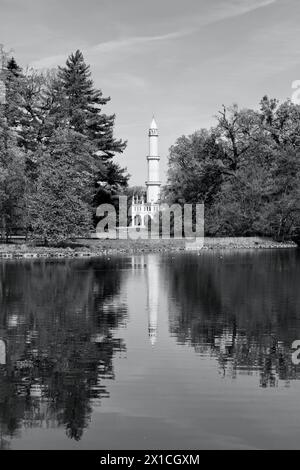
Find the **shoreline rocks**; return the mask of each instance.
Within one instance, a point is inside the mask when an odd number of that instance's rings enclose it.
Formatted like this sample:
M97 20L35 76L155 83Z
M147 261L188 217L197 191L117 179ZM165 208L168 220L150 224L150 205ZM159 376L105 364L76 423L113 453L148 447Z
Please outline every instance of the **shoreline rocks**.
M83 247L68 247L64 248L44 247L33 247L24 245L0 245L0 259L34 259L49 258L53 259L72 258L86 258L97 257L115 254L136 254L168 252L180 252L185 251L185 240L176 240L169 240L86 240L85 243L81 242ZM294 249L298 247L295 242L277 242L273 240L259 237L216 237L214 238L206 238L202 249L194 250L196 251L219 250L236 250L279 249ZM191 252L190 248L187 252Z

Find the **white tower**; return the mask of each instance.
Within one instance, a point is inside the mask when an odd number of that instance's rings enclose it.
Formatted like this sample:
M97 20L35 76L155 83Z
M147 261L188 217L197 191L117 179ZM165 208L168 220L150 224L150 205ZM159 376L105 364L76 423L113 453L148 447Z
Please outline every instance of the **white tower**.
M149 155L147 156L148 166L148 180L146 181L147 191L147 199L145 203L144 197L140 198L133 195L132 202L131 214L132 218L132 227L139 227L144 229L148 227L149 218L154 221L159 214L160 185L159 176L159 164L160 158L158 154L158 129L154 118L153 116L149 131Z
M147 158L148 164L148 180L146 181L147 191L147 203L155 204L159 201L160 193L160 186L161 184L159 180L159 164L160 158L158 154L158 130L157 125L153 116L149 131L149 154Z

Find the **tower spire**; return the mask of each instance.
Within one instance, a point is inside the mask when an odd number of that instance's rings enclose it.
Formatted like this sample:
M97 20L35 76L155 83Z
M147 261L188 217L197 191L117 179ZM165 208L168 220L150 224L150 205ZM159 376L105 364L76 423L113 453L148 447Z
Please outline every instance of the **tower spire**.
M156 123L155 116L153 113L152 118L152 120L150 125L150 129L157 129L157 125Z

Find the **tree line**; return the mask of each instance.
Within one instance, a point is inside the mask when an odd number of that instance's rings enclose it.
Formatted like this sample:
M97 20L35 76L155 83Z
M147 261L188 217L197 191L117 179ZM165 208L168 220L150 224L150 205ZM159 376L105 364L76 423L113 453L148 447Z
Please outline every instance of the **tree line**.
M300 107L288 100L281 104L276 100L266 96L261 100L259 110L241 109L236 105L229 107L223 106L216 117L216 125L209 130L202 129L188 136L181 136L170 149L168 164L168 180L164 192L165 199L170 203L196 203L203 202L205 206L205 229L207 235L232 236L249 236L253 235L270 236L279 240L294 239L299 240L300 224Z
M114 161L114 156L124 151L127 143L114 137L115 115L104 114L103 108L109 101L110 97L104 97L101 90L95 88L91 75L90 67L85 63L83 55L79 50L69 56L64 67L42 72L32 69L23 71L14 58L10 57L2 50L2 65L0 73L0 224L2 237L6 237L20 229L27 234L28 238L46 243L60 242L71 237L88 235L94 225L95 207L103 201L108 202L114 194L119 192L127 185L129 174Z
M95 225L96 207L103 202L115 202L115 196L123 193L131 196L135 188L128 188L129 175L113 159L125 150L127 143L114 137L115 115L106 114L103 109L110 99L94 86L90 69L79 50L69 56L64 67L42 72L33 69L24 70L1 49L2 65L0 69L0 228L2 238L22 231L30 239L50 243L88 235ZM181 136L170 149L169 155L167 184L163 189L163 200L169 203L195 203L204 202L206 235L233 236L264 235L281 240L295 238L299 240L300 226L300 107L288 101L282 103L264 96L257 110L223 106L216 117L216 125L210 129L202 129L188 136Z

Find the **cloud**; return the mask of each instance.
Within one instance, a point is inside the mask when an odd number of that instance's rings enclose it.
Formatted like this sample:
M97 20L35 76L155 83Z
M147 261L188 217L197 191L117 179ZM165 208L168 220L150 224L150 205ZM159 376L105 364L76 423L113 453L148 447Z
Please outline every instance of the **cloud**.
M276 2L277 0L239 0L220 0L213 4L209 1L201 13L185 18L188 23L188 27L167 33L150 36L137 36L121 37L117 39L101 42L95 45L88 47L79 47L87 58L101 57L101 60L105 60L109 62L114 59L115 52L119 55L120 51L127 54L131 54L141 49L145 46L149 45L178 39L193 35L203 27L217 22L248 13L254 10L268 6ZM31 62L30 66L38 69L51 68L64 63L70 51L66 51L66 53L47 57Z
M268 6L277 2L277 0L250 0L252 1L246 0L227 0L222 2L217 9L219 10L219 15L216 11L216 16L219 16L219 19L226 19L231 17L238 16L248 13L254 10Z
M125 38L123 39L110 41L101 43L97 45L92 48L91 52L103 52L105 53L112 52L121 48L133 48L141 44L144 44L174 39L189 35L195 30L185 30L161 35L151 36L137 36Z
M169 33L161 35L151 36L135 36L103 42L88 48L82 48L82 50L85 55L112 54L121 50L124 49L131 51L135 50L139 46L179 38L191 34L192 30L184 30L182 31ZM64 63L68 54L68 53L51 56L34 61L29 65L32 67L41 69L54 67L63 63Z

